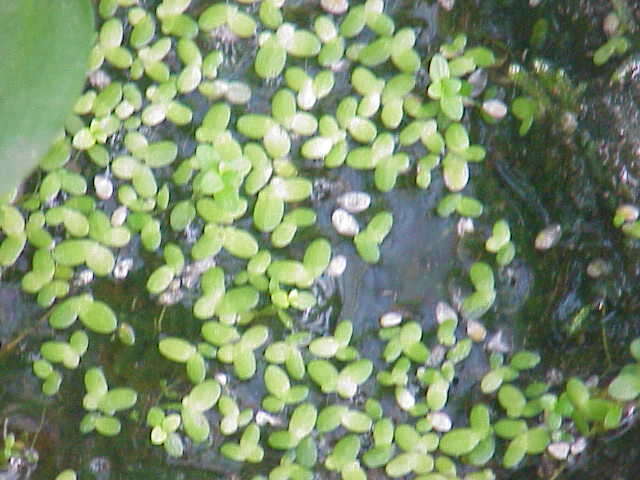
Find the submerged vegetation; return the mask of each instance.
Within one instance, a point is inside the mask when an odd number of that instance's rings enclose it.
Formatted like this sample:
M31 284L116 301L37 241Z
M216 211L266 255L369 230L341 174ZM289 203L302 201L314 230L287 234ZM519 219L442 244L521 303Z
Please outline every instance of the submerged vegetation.
M225 2L102 0L97 5L99 35L90 54L87 83L61 133L22 191L7 195L0 207L2 275L34 298L48 327L30 363L44 395L84 411L75 428L87 436L139 438L172 462L212 450L222 458L214 468L254 479L391 478L490 480L528 464L545 463L555 479L588 448L587 439L611 430L617 432L632 420L640 388L640 340L629 341L632 360L608 382L580 378L554 379L536 351L511 349L491 322L505 288L498 278L519 258L519 239L504 212L472 185L492 152L474 140L477 121L489 128L509 116L503 88L492 86L493 70L505 69L504 60L462 32L428 48L416 28L395 22L393 1L323 2L300 13L279 0ZM448 297L432 298L423 313L398 304L362 325L327 307L329 293L349 268L376 269L383 265L400 211L391 196L400 190L434 200L423 214L459 234L453 241L470 249L464 261L449 263L462 271ZM562 72L541 65L532 73L513 65L506 74L512 94L511 113L523 137L536 121L553 112L572 114L584 86L575 86ZM631 237L640 237L637 207L623 204L612 223ZM30 448L5 427L2 456L4 468ZM542 254L560 242L562 228L548 221L533 243ZM60 479L72 479L83 464L57 465ZM16 342L4 344L0 355L10 354ZM444 241L435 236L415 243Z

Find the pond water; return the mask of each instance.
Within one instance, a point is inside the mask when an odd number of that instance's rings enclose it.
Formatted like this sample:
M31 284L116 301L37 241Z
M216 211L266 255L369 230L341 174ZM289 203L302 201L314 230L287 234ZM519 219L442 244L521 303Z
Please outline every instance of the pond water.
M458 32L467 32L470 45L485 45L495 50L500 66L489 71L488 86L508 103L523 91L540 91L551 106L524 137L518 134L519 121L510 116L498 124L487 123L476 110L464 117L472 141L488 149L485 162L471 165L471 181L464 192L483 201L486 215L466 223L457 216L442 218L434 212L447 189L441 174L435 172L428 190L417 189L413 175L400 177L395 188L387 193L376 192L370 172L345 168L325 169L301 158L294 161L300 175L312 179L315 193L305 204L318 214L315 225L298 233L292 244L278 251L285 257L301 258L309 241L319 236L329 239L333 255L345 255L348 267L340 277L322 276L311 288L319 304L302 312L292 311L296 331L307 330L318 336L331 334L340 320L351 319L354 329L351 345L373 362L376 372L387 367L381 356L385 345L379 338L379 317L393 310L420 324L426 345L437 344L436 303L445 300L454 305L471 292L466 271L484 253L483 243L497 219L507 218L517 250L515 261L496 271L496 302L482 320L491 335L499 332L507 350L537 350L543 359L531 379L582 377L609 381L628 359L628 343L639 334L640 252L638 241L624 236L610 221L618 204L638 202L640 172L638 156L640 84L634 76L622 87L609 84L611 73L626 57L595 68L589 55L606 40L600 25L612 8L607 1L543 2L535 8L522 1L458 1L450 13L430 1L387 1L385 10L399 27L410 26L417 32L416 50L427 59ZM0 340L4 348L18 337L17 346L1 356L0 412L12 431L20 432L40 458L33 464L25 456L0 474L0 479L52 479L64 468L74 468L82 479L156 479L247 478L267 473L278 464L281 453L269 449L258 466L233 462L218 452L227 438L214 428L205 445L194 445L187 439L183 458L169 458L162 447L152 447L144 418L151 405L177 403L190 388L182 365L167 361L157 349L160 334L197 339L202 322L191 314L199 289L182 287L182 300L166 308L150 297L145 287L149 274L163 262L160 254L144 251L137 239L119 253L134 260L132 270L125 279L101 278L75 290L92 292L135 329L136 345L127 346L106 336L93 335L83 365L102 365L110 385L126 385L138 391L137 407L122 417L122 432L115 438L80 434L78 425L85 414L82 404L84 370L65 370L61 393L50 398L41 395L41 381L31 373L42 342L52 337L42 310L20 287L20 279L31 265L26 257L4 273L0 287ZM515 471L494 465L497 479L630 479L640 470L640 432L632 414L627 425L589 441L586 451L563 469L545 457L530 457ZM381 261L373 266L361 260L350 239L336 233L330 220L339 195L352 189L372 192L372 206L357 218L363 226L382 209L393 213L393 227L381 246ZM247 81L253 94L249 104L232 108L233 122L246 110L268 114L273 93L281 86L280 80L264 82L253 71L256 42L251 38L224 47L229 58L220 67L218 78ZM456 372L446 410L454 421L466 417L469 406L483 397L476 387L489 367L485 350L478 344ZM266 363L259 354L256 375L249 381L237 381L230 366L211 361L207 375L228 374L226 389L241 401L241 407L257 410L266 391L262 381ZM197 149L192 126L177 127L166 122L159 127L140 127L150 140L171 139L178 145L178 158L188 158ZM386 414L399 421L407 416L375 382L368 382L348 404L362 409L367 397L380 397ZM311 28L311 19L323 12L317 2L294 0L284 6L285 17L300 27ZM349 73L337 71L334 91L319 103L318 113L332 112L350 90ZM185 233L162 227L163 242L175 242L189 252L192 239L202 234L204 221L196 219ZM563 226L559 243L547 252L534 249L536 233L553 222ZM193 125L199 124L212 103L196 91L181 97L193 110ZM285 338L288 330L268 310L254 321L270 327L272 340ZM228 283L245 265L224 251L215 260L226 272ZM532 78L518 87L508 74L510 63L520 63ZM530 39L534 23L545 19L549 31L544 41L532 47ZM80 154L74 167L89 179L99 171ZM606 261L606 273L597 279L587 275L587 267L598 258ZM320 408L340 399L312 390L308 399ZM321 458L344 432L337 430L318 442ZM171 186L171 202L191 198L188 187ZM123 152L123 136L117 133L107 145L114 155ZM563 113L574 114L578 129L563 129ZM339 474L318 466L315 478L339 478ZM196 17L210 2L192 1L190 9ZM120 71L104 67L113 80L128 80ZM110 215L118 204L112 199L101 206ZM417 90L425 90L426 73L419 73ZM221 420L218 412L206 413L213 426ZM172 173L167 167L158 175L164 182ZM388 478L378 469L366 478ZM173 50L166 63L180 65ZM156 2L139 2L151 12ZM307 68L305 60L289 60ZM636 16L640 9L627 2ZM303 139L293 138L294 150ZM407 153L421 155L409 146ZM238 224L249 228L246 218Z

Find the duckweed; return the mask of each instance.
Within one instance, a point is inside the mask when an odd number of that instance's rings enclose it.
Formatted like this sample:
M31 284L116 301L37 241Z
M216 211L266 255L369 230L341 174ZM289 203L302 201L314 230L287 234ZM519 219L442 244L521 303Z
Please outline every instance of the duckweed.
M70 469L66 469L58 474L56 477L56 480L76 480L77 476L75 471Z
M380 319L381 369L370 357L366 335L344 319L337 322L331 336L309 329L302 319L312 313L325 280L333 281L347 268L320 211L311 210L324 195L322 180L308 166L350 170L383 194L374 199L365 191L329 192L337 206L330 218L338 234L353 238L352 248L376 272L398 212L388 211L387 192L408 188L403 176L415 173L415 186L428 190L441 177L447 190L432 215L481 218L486 207L469 192L475 165L487 155L482 145L473 145L465 112L471 111L471 75L496 63L493 53L484 47L468 48L466 35L456 36L428 60L419 58L414 28L397 28L381 0L350 6L345 2L321 2L334 15L312 18L310 31L290 23L278 0L210 5L194 17L189 1L162 1L154 12L131 2L101 1L98 8L102 20L90 68L97 74L110 69L122 71L133 82L110 81L87 89L77 102L66 130L40 164L45 173L34 193L33 204L5 201L0 208L0 265L10 269L22 255L29 255L31 270L22 276L22 288L49 310L48 321L56 336L44 342L32 366L46 396L58 394L64 374L55 368L85 369L82 432L116 436L129 419L116 415L137 405L138 395L131 387L109 388L103 370L83 364L95 334L117 334L122 348L134 347L138 326L119 321L113 308L72 285L73 272L85 266L97 276L120 279L114 268L123 251L141 245L156 262L145 280L150 296L193 290L193 316L202 321L199 339L163 333L158 320L157 349L167 361L184 364L174 401L145 407L151 442L175 457L209 439L213 428L226 436L219 453L236 462L261 463L265 457L264 444L284 453L268 478L312 478L318 463L348 479L368 478L366 469L383 469L392 479L414 473L418 478L436 480L456 476L458 462L479 469L497 455L505 468L516 468L527 455L538 455L570 437L574 424L580 432L618 427L623 405L640 397L640 376L636 362L622 369L603 391L572 377L559 395L540 383L520 388L517 377L541 363L537 352L517 351L507 360L494 356L478 387L497 408L477 403L470 411L468 424L445 413L457 367L483 343L487 331L478 320L489 311L501 290L493 274L514 260L515 246L507 219L498 219L483 240L485 249L469 267L469 283L458 309L437 307L434 330L422 319L404 319L404 313L390 311ZM226 78L231 53L221 47L238 42L250 49L257 42L253 70L263 85L279 84L265 108L255 106L250 84ZM240 381L263 382L266 392L260 407L282 418L284 427L259 429L263 424L224 376L210 377L220 369ZM513 100L511 110L525 136L539 113L534 99L522 96ZM637 207L622 205L612 221L628 235L639 237ZM162 129L166 122L193 130L196 143L193 152ZM81 150L91 163L94 195L83 176L66 165ZM352 87L332 107L331 98L345 55L352 64L343 63ZM623 51L623 40L613 38L593 55L597 64ZM507 115L506 105L491 97L475 106L497 119ZM196 94L214 102L203 117L191 100ZM555 229L535 245L547 249L560 238ZM492 469L466 473L470 480L494 478ZM423 93L416 89L426 72L430 80ZM124 128L122 149L110 149ZM634 360L640 359L640 342L631 345ZM320 409L322 394L336 400ZM87 330L66 331L79 320ZM371 396L359 410L359 396ZM209 48L212 38L221 50Z

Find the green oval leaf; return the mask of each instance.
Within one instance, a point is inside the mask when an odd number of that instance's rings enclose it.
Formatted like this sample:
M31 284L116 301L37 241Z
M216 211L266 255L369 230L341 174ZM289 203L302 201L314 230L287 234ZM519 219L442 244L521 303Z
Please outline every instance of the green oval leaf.
M294 438L299 440L305 437L311 433L315 425L317 417L317 411L316 407L309 403L305 403L300 405L293 411L289 425L289 431Z
M221 388L218 382L212 379L208 379L193 388L190 394L185 397L182 402L184 407L197 412L203 412L213 407L220 397L221 392Z
M133 407L137 400L137 394L132 388L116 388L108 391L101 399L98 406L104 413L110 414L114 412L127 409Z
M638 375L640 369L636 368L633 369L625 368L611 383L608 388L609 395L617 400L624 401L629 401L635 399L640 393L640 375Z
M159 341L159 349L160 353L170 360L181 363L185 363L196 351L195 347L185 340L175 337L167 337Z
M200 412L192 410L188 408L182 408L182 421L186 434L196 443L201 443L209 437L210 429L209 424L205 416Z
M447 455L458 456L466 454L472 451L478 443L481 437L473 430L468 428L459 428L446 433L441 439L439 445L440 450Z
M288 377L284 370L277 366L273 365L269 365L265 371L264 378L264 382L267 389L271 394L279 398L283 398L290 389L290 382Z
M94 301L84 309L79 312L80 319L85 326L96 333L108 334L113 332L117 326L117 319L115 314L111 308L106 303L99 301Z
M95 429L101 434L105 436L114 436L120 433L121 427L121 423L117 418L109 416L98 416L95 421Z

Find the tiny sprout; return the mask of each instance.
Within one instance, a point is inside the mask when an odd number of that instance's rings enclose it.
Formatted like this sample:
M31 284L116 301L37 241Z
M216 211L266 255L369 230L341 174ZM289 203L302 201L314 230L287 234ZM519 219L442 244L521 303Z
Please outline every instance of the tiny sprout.
M548 445L547 448L548 453L554 458L558 460L564 460L568 457L570 450L570 444L566 442L553 442Z
M380 326L384 328L394 327L399 325L402 321L402 313L391 311L393 312L388 312L382 315L380 319Z
M346 236L350 236L352 237L358 234L360 230L357 220L350 213L343 209L339 208L334 211L332 215L332 223L337 232L341 235Z
M552 224L545 228L539 232L535 239L535 248L539 250L547 250L555 246L559 242L562 232L562 227L558 224Z
M439 432L447 432L451 430L452 426L452 421L448 414L441 412L435 412L428 414L427 418L431 423L433 429Z
M346 12L349 7L349 0L321 0L321 7L327 12L336 15L340 15Z
M359 213L367 209L371 203L371 199L370 195L365 192L352 191L341 195L337 200L338 205L348 212L353 214L354 213Z
M338 255L333 257L330 262L327 268L327 274L332 277L337 277L341 276L344 272L346 268L347 264L347 258L343 255Z
M113 185L111 181L107 176L103 175L96 175L94 178L94 185L96 193L99 199L106 200L112 197L113 191Z
M472 341L477 342L482 342L486 337L487 332L485 327L479 322L475 320L469 320L467 323L467 334Z
M495 99L485 101L482 105L482 108L485 113L495 120L499 120L505 117L507 113L507 108L505 104L501 100Z

